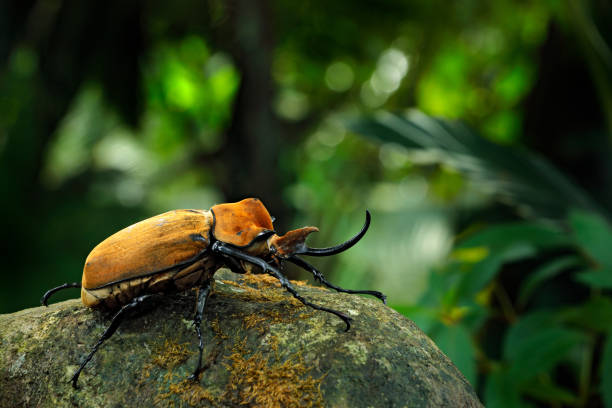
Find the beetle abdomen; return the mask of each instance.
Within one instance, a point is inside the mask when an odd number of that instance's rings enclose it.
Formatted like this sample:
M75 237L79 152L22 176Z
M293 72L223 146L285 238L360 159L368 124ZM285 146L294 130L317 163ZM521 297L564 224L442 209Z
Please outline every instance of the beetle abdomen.
M189 288L199 286L213 275L219 267L213 258L203 258L186 267L176 268L162 272L130 279L93 289L82 288L81 294L82 302L89 307L96 308L115 309L130 302L134 298L143 294L166 293L183 291Z
M92 250L87 259L84 267L82 285L82 299L85 306L95 307L107 302L106 307L123 304L141 293L153 293L189 287L182 283L180 279L197 282L215 265L195 261L207 249L212 216L209 211L197 210L175 210L145 220L128 227L107 238Z

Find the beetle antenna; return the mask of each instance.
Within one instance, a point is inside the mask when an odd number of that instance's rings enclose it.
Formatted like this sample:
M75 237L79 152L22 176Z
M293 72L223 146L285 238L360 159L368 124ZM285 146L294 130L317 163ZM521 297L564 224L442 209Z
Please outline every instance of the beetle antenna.
M294 298L295 298L305 305L317 310L324 311L336 315L345 322L347 332L350 328L350 323L352 319L344 313L311 303L302 297L295 289L288 279L276 268L266 262L262 259L248 254L232 246L219 241L215 241L212 246L212 251L228 257L240 259L260 267L263 271L277 278L285 289L292 294Z
M366 219L364 225L359 233L350 239L343 243L339 245L333 247L323 248L311 248L306 246L302 249L298 250L295 254L303 255L316 256L327 256L334 255L341 252L345 251L353 246L364 236L368 229L370 224L371 217L370 212L366 209Z
M321 282L322 284L339 292L353 294L366 294L374 296L378 298L386 305L386 296L382 293L377 291L365 290L356 290L344 289L340 287L334 285L327 281L322 273L319 271L312 265L302 259L295 256L290 256L287 260L304 269L313 274L315 280Z
M41 305L48 306L47 302L48 302L49 297L55 293L55 292L68 288L81 288L81 283L79 282L75 282L71 283L66 283L64 284L49 290L43 295L40 301Z

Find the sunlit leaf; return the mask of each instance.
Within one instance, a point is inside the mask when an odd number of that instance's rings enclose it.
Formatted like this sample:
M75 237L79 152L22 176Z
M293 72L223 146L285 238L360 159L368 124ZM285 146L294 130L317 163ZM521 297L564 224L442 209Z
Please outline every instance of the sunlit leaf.
M473 265L470 271L464 274L457 290L459 298L466 299L470 299L485 287L497 274L504 263L519 260L533 256L536 252L535 248L529 245L523 244L519 244L507 247L492 254L484 260Z
M576 256L565 256L553 260L538 268L528 276L522 285L519 291L518 302L523 305L526 304L529 299L534 292L543 282L556 276L568 268L580 264L580 258Z
M481 261L486 258L489 254L489 249L485 246L478 246L480 247L459 248L455 249L451 254L451 258L462 262L469 263L473 263Z
M573 211L570 215L569 220L575 237L576 243L596 261L602 265L612 267L612 252L609 245L612 241L612 228L605 218L598 214L581 211Z

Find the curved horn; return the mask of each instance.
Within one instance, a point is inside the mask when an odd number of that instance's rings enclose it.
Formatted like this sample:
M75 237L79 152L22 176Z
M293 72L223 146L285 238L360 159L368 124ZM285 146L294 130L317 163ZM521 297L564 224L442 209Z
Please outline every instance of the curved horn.
M336 254L344 251L350 248L354 245L364 236L368 229L370 224L371 216L368 210L366 210L366 218L365 223L360 232L356 235L342 244L333 247L325 248L311 248L306 246L302 249L294 253L296 254L314 256L327 256Z

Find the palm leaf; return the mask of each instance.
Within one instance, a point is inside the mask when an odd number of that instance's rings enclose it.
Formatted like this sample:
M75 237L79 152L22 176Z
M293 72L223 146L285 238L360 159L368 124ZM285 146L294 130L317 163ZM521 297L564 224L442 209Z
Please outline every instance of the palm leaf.
M515 206L525 216L535 216L554 219L562 218L570 208L578 208L602 213L598 206L585 192L559 171L543 157L523 149L499 145L484 139L462 123L434 118L417 111L411 111L404 115L399 115L381 111L369 117L365 117L350 121L347 127L354 132L384 142L396 143L409 149L426 152L431 160L447 164L477 183L481 187L497 195L500 200Z

